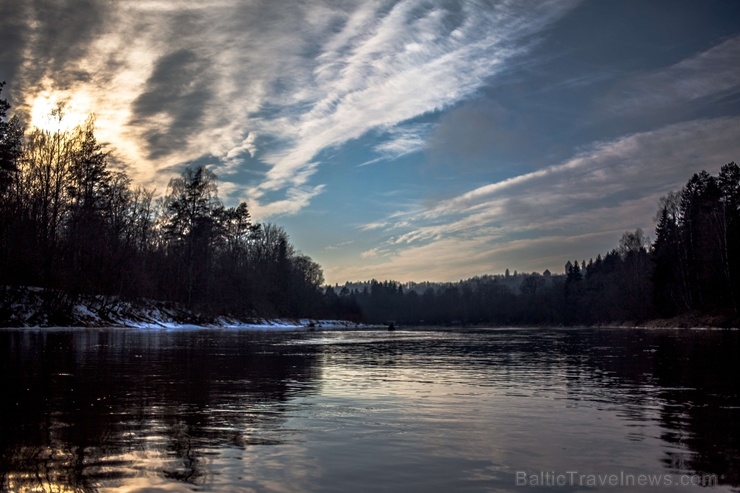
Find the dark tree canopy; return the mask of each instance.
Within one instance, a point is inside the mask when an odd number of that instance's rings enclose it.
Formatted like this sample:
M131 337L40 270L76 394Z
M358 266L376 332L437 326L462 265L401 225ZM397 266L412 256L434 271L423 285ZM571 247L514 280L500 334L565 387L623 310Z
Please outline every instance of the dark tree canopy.
M246 202L226 208L218 197L217 177L205 167L186 167L179 177L172 179L163 198L156 200L154 190L132 187L128 175L111 167L111 156L96 139L93 117L73 130L52 132L34 128L24 134L16 119L5 122L8 104L0 99L0 179L0 284L4 290L25 286L40 286L50 293L67 292L66 305L57 311L69 310L76 295L112 295L128 299L145 298L181 303L191 309L208 315L259 316L314 316L324 311L321 287L324 278L319 265L293 248L285 231L277 226L253 224ZM50 301L56 303L59 297L49 294Z

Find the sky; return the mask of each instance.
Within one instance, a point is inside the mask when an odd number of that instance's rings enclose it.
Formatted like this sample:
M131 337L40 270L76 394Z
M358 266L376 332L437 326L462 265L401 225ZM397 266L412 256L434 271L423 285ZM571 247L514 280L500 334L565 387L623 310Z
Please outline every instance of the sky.
M296 247L322 265L327 283L364 280L451 281L506 271L560 273L567 260L594 258L616 247L623 232L641 228L651 237L659 197L681 188L696 171L718 172L722 165L740 159L740 3L735 0L560 0L556 1L404 0L0 0L0 79L13 111L32 125L48 127L50 109L63 102L68 125L81 122L90 112L96 115L98 141L104 141L135 182L165 193L168 181L187 166L206 165L219 177L219 196L227 206L246 200L255 220L284 226Z

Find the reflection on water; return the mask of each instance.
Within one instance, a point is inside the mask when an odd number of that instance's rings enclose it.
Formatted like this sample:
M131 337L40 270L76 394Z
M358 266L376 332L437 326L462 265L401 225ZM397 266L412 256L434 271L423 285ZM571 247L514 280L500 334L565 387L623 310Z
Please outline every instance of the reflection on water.
M0 384L4 394L0 410L0 488L9 491L348 491L512 491L518 478L571 471L593 475L623 474L667 475L675 487L655 486L654 491L687 490L675 484L685 474L714 475L721 490L740 487L740 370L740 331L537 329L454 331L255 332L226 330L151 332L117 329L51 330L0 330ZM553 491L558 486L528 482L524 489ZM590 490L632 491L620 484ZM580 485L560 484L562 490L581 491Z

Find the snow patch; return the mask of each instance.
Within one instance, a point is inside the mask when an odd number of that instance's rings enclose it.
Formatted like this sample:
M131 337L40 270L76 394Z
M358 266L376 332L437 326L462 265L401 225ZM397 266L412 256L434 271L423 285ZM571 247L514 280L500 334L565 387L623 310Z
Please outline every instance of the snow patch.
M298 319L275 319L253 318L243 320L228 316L208 317L188 310L178 304L149 300L130 301L111 296L72 296L66 293L31 287L0 287L0 327L46 327L61 326L84 327L121 327L145 330L183 330L213 328L235 330L328 330L361 328L365 325L342 320Z

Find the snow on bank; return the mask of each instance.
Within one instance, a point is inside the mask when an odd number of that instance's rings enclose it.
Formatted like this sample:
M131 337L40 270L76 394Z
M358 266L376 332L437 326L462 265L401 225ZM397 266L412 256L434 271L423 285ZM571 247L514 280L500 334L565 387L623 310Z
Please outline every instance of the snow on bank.
M47 327L62 326L85 327L124 327L150 330L219 328L226 329L261 330L350 329L365 327L363 325L341 320L293 319L275 319L253 318L243 320L226 317L210 317L190 311L176 304L149 300L127 301L116 297L96 296L80 296L73 299L66 293L45 291L38 288L6 288L0 288L0 326L9 327Z
M145 322L138 320L120 320L116 326L146 330L153 330L170 329L175 330L212 328L242 330L320 330L355 329L367 327L365 325L343 320L295 319L255 319L244 321L221 317L213 321L200 324L191 324L168 321L156 320Z

